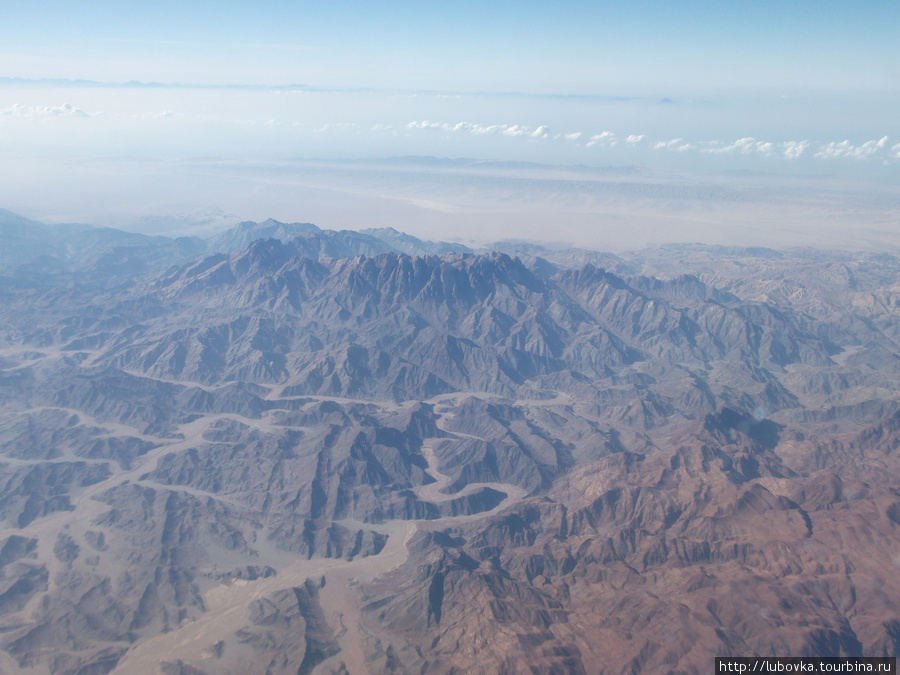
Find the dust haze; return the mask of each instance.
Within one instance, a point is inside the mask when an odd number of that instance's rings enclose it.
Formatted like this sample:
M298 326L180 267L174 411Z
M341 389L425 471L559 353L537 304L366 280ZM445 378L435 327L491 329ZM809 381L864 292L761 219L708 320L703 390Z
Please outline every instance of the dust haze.
M386 160L307 160L260 162L197 159L181 161L99 160L73 165L62 162L49 166L21 161L5 183L9 209L48 222L79 222L167 236L210 235L244 220L304 221L334 230L393 227L424 239L453 240L476 246L510 238L615 251L679 242L778 247L806 246L859 250L900 246L900 190L891 185L826 176L812 177L759 174L701 175L628 167L562 167L523 163L425 158L399 158ZM33 181L56 185L51 198L35 207Z

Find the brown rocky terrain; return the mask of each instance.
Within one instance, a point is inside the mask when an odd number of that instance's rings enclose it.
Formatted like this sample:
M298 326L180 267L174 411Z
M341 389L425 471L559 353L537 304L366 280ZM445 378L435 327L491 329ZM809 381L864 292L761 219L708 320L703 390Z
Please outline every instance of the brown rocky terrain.
M706 672L716 655L895 655L900 647L900 465L900 305L896 301L900 261L891 255L678 247L618 256L505 245L490 253L421 241L390 230L326 233L310 225L250 222L211 240L170 240L75 229L65 235L87 251L80 257L33 223L5 222L21 252L0 262L0 672L55 673Z

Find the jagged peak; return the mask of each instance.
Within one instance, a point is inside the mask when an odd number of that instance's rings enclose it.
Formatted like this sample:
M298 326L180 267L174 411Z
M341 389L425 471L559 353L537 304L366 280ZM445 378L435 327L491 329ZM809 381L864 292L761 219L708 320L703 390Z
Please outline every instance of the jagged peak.
M555 277L565 285L577 288L588 285L594 285L600 283L607 285L620 290L628 290L632 292L638 292L621 277L593 264L589 262L580 268L572 269L565 269Z

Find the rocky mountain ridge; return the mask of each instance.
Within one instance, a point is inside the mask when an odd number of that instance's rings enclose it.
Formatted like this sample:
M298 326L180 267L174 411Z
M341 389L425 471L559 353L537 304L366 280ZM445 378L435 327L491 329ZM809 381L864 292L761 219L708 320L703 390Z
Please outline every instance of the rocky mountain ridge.
M384 231L334 233L310 225L244 224L214 240L179 244L126 236L130 253L99 232L86 251L48 249L53 266L32 256L46 232L3 215L28 246L0 261L0 477L0 671L13 673L440 672L690 672L708 670L715 654L893 655L900 647L898 440L900 357L896 295L900 262L891 256L686 247L619 256L571 251L540 258L540 246L482 253Z

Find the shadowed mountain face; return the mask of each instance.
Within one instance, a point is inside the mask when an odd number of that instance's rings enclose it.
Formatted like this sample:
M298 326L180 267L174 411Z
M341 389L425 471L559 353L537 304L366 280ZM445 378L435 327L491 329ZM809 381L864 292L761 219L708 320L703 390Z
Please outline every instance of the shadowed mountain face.
M0 269L0 671L68 673L368 672L690 672L710 670L714 655L894 655L900 647L900 493L897 489L900 399L899 261L891 256L683 247L624 256L524 247L485 252L421 241L392 230L329 232L304 224L247 223L209 240L171 240L76 227L63 230L75 245L52 244L46 227L2 214L11 244Z

